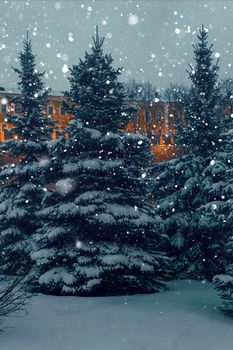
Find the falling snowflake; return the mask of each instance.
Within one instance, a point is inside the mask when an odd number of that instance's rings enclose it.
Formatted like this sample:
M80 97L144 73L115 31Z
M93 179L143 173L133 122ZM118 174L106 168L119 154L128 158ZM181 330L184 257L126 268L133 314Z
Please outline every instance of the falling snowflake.
M61 8L61 3L60 2L56 2L55 5L55 9L60 10Z
M78 240L77 240L75 245L76 247L76 248L80 249L82 245L82 242Z
M50 159L46 157L45 158L41 158L39 161L39 166L42 167L48 167L50 164Z
M68 40L72 42L74 41L73 34L74 33L70 32L68 34Z
M1 100L1 104L4 105L6 105L8 102L7 98L2 98Z
M138 24L139 20L138 16L134 14L131 14L128 18L128 24L133 26L137 24Z
M69 69L67 65L65 63L62 68L62 71L65 75L69 70Z
M71 192L75 189L75 181L73 179L69 178L65 179L63 179L58 181L55 186L57 192L63 195L67 194Z
M111 39L112 37L112 32L111 34L110 32L106 34L107 39Z

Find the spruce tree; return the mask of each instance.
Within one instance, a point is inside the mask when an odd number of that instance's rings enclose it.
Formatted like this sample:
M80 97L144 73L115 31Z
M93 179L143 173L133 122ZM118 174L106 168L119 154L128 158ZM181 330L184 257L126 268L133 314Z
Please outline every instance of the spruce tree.
M44 87L43 78L44 73L40 73L36 71L35 55L33 54L31 41L27 38L23 44L23 49L19 54L20 69L13 69L19 76L18 88L21 94L15 99L15 103L20 104L21 112L19 115L13 114L6 115L7 122L14 126L10 131L12 138L8 140L1 147L1 151L11 158L11 163L7 164L1 169L0 178L2 187L0 212L1 230L0 234L1 258L1 269L6 273L20 273L30 269L32 262L30 255L32 248L32 235L39 226L39 222L35 214L40 207L47 170L49 164L48 157L47 143L51 135L50 127L53 123L43 114L48 92ZM13 138L17 136L17 140Z
M128 119L127 115L124 111L124 100L123 85L117 81L121 71L112 67L112 55L103 53L104 39L99 37L97 29L90 53L85 52L85 58L70 69L70 90L65 96L73 115L67 130L68 136L64 150L56 153L62 162L63 179L57 180L54 193L48 192L43 202L44 207L39 214L44 226L34 235L38 250L33 255L37 268L38 289L46 293L57 294L104 295L126 294L140 292L152 292L161 290L167 277L167 258L159 249L166 237L162 235L163 226L160 218L156 216L145 198L145 168L148 164L150 156L148 139L140 135L128 134L121 131Z
M205 156L216 151L220 145L220 140L219 136L221 132L224 121L221 117L221 112L220 104L221 100L220 93L220 88L218 82L218 60L214 64L212 44L208 47L208 33L202 25L202 29L199 32L197 45L193 45L194 51L194 65L189 65L189 70L187 70L188 76L192 84L190 90L188 103L185 103L184 109L186 121L186 125L179 132L179 144L181 144L185 153L194 153L197 155Z
M205 278L210 279L217 273L221 272L226 262L226 256L224 248L229 229L227 221L227 197L223 193L227 183L226 174L230 169L231 165L228 161L226 156L221 152L223 127L225 122L224 117L220 115L218 79L218 66L213 61L212 45L208 48L207 33L203 26L198 35L198 43L194 47L195 65L188 73L192 83L190 93L189 104L185 106L185 118L186 122L178 131L178 146L182 151L182 155L170 161L155 165L152 171L156 176L153 189L157 210L165 221L166 232L170 237L170 249L173 256L175 269L178 276L193 278Z
M221 298L222 302L221 309L225 312L231 314L233 317L233 238L232 234L233 220L233 207L232 203L233 195L233 182L232 175L233 153L233 141L232 136L233 130L233 126L232 124L230 130L223 135L224 141L224 149L222 152L223 157L229 165L229 170L225 172L225 176L224 181L219 186L218 191L220 188L222 197L221 202L221 214L224 210L225 218L225 224L228 230L228 240L225 249L227 254L228 260L223 273L214 277L213 281L215 289L217 290Z

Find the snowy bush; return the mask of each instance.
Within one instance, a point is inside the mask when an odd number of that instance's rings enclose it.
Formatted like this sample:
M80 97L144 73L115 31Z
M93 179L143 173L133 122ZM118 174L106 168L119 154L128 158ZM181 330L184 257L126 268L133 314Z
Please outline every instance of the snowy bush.
M25 308L26 305L29 301L31 297L25 290L25 286L24 285L25 281L25 277L12 277L0 276L0 322L4 318Z

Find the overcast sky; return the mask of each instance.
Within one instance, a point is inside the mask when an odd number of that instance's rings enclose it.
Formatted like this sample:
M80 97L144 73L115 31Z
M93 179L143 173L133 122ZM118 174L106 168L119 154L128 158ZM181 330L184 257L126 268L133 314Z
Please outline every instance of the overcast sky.
M37 55L38 69L46 71L46 84L56 90L63 90L68 88L67 75L68 77L67 67L78 63L79 57L83 57L85 51L89 49L95 25L99 26L100 33L106 37L105 50L112 53L115 66L124 66L122 80L134 78L140 81L150 80L157 88L162 89L168 86L172 82L188 84L186 69L193 56L192 43L196 41L197 30L203 23L209 31L209 40L214 43L215 54L220 56L220 78L233 77L233 61L232 57L233 33L233 1L224 1L162 0L140 1L106 0L84 1L54 0L8 1L0 0L1 31L0 50L0 85L9 88L16 88L17 75L12 71L11 66L18 66L17 58L18 52L22 47L22 42L26 35L27 25L33 44L33 50Z

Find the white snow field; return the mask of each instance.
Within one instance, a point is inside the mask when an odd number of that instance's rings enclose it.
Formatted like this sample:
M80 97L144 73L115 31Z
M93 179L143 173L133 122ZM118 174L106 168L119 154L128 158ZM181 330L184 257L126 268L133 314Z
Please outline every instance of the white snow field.
M219 305L219 300L211 284L194 281L174 281L169 283L169 290L157 294L116 297L62 297L39 295L35 296L28 308L28 314L23 313L19 316L9 318L3 323L4 332L0 334L0 350L7 350L233 350L233 319L223 314L215 307Z

